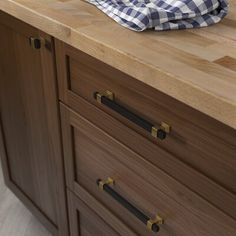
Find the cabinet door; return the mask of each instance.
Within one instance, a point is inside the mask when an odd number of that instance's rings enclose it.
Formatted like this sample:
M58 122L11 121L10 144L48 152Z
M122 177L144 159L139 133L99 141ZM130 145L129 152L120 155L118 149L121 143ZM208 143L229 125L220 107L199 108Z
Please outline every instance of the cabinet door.
M99 215L83 202L72 193L68 190L68 198L70 203L70 207L69 211L70 213L71 235L74 236L119 236L120 234L118 233L107 224Z
M40 31L0 11L0 102L1 144L0 148L5 179L7 185L27 206L43 223L54 235L67 235L67 226L65 196L59 124L55 74L54 67L54 61L53 42L51 37ZM32 36L42 41L37 41L35 46L40 48L33 48L29 41Z

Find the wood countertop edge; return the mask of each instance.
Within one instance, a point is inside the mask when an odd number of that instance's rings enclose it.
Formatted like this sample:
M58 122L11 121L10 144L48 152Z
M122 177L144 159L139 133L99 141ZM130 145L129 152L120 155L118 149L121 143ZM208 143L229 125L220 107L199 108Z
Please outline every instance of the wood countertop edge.
M185 81L180 78L163 71L157 68L121 51L115 50L102 42L96 40L87 36L83 33L69 27L49 17L44 15L11 0L0 2L0 10L1 10L35 27L72 46L124 72L138 80L152 87L201 112L229 126L234 129L236 129L236 104L206 90ZM141 73L136 68L142 67ZM129 63L130 67L127 67L127 63ZM146 78L147 74L150 78Z

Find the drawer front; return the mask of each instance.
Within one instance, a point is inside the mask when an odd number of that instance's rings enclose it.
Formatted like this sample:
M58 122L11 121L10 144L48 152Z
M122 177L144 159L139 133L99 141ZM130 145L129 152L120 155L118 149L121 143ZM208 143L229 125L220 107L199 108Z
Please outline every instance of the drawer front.
M76 196L68 190L69 215L70 223L70 228L71 236L120 236L122 232L127 234L122 235L130 235L135 236L135 234L130 233L129 229L123 225L112 215L107 211L103 209L101 205L94 199L86 193L86 202L85 202ZM83 199L84 194L81 194ZM117 227L119 224L119 228ZM113 228L118 228L116 229Z
M94 123L98 127L100 128L123 144L129 147L154 165L163 170L183 184L207 200L227 214L236 219L236 195L225 189L195 169L185 164L163 149L154 143L154 144L144 137L138 134L134 131L98 108L81 98L75 95L72 95L71 103L72 107L76 108L77 112L83 115L87 119ZM224 204L222 204L222 199L224 199Z
M236 194L236 131L229 128L211 118L204 115L169 97L149 87L121 72L83 53L57 41L58 61L60 62L58 68L59 72L59 78L60 98L67 104L75 110L80 111L74 103L81 97L85 99L138 133L156 145L172 154L181 161L187 164L214 181L232 193ZM166 124L172 126L169 134L168 127ZM107 90L113 94L106 94ZM133 148L129 142L126 144ZM152 136L158 136L158 139Z
M82 189L86 190L121 220L138 235L153 235L154 233L146 227L150 224L150 220L155 220L157 215L164 220L164 224L159 226L160 230L160 235L172 235L183 236L187 235L216 236L224 235L231 236L236 234L236 228L235 221L205 201L162 171L125 146L120 143L103 131L92 124L81 116L69 110L61 104L64 149L65 155L67 186L78 195ZM100 180L107 181L108 177L112 178L116 182L113 186L108 183L102 191ZM143 215L136 214L139 210ZM146 217L147 223L142 219Z

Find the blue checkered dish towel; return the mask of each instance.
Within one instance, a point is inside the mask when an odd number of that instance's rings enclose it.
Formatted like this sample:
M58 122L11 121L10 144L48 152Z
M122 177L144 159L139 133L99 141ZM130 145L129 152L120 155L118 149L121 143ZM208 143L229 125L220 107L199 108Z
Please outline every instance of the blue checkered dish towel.
M193 28L204 27L217 23L227 15L228 9L228 0L128 0L86 0L93 4L120 24L130 29L137 31L141 31L152 28L159 31L164 30Z

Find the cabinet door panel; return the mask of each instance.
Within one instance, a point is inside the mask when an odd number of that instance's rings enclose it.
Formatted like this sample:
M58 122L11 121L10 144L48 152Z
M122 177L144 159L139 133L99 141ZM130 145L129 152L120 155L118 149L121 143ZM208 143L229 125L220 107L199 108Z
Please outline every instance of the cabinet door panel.
M72 236L119 236L121 235L112 228L92 209L81 200L68 190L68 197L70 204L70 210L69 208L70 213L71 233Z
M1 35L0 39L1 43L0 54L0 101L1 121L4 151L3 157L5 177L7 185L35 212L39 212L40 218L53 233L57 233L58 229L61 230L60 225L63 225L64 235L66 235L65 203L63 183L62 162L58 115L53 53L53 48L43 46L38 50L31 47L29 41L30 37L44 38L48 45L53 45L51 37L1 12L0 13L0 29ZM1 150L3 154L3 146Z

